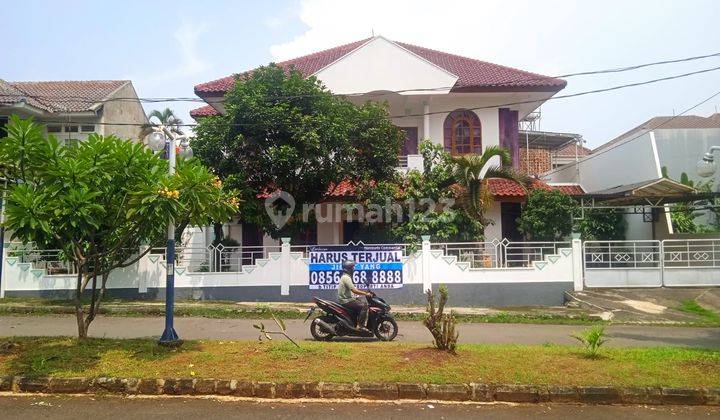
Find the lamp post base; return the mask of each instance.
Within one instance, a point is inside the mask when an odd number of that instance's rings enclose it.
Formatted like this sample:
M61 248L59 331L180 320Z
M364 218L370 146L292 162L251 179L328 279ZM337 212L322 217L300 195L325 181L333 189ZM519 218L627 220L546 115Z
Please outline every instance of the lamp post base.
M182 345L183 342L172 327L168 329L166 328L158 342L159 345L167 347L178 347Z

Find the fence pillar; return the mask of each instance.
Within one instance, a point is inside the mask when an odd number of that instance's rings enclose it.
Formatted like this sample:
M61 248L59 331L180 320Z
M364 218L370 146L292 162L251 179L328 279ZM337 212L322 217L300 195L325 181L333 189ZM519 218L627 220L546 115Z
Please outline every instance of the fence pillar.
M580 239L572 239L572 263L573 275L574 291L582 291L584 286L583 269L583 260L582 243Z
M281 273L281 296L289 296L289 289L291 281L291 261L292 261L290 253L291 251L290 238L288 237L281 238L282 243L281 248L281 265L282 269Z
M432 281L430 277L430 259L432 258L431 251L430 234L421 236L422 241L421 266L421 275L423 287L423 292L432 289Z
M0 256L2 260L0 264L2 264L2 269L0 272L0 298L4 298L5 294L6 284L9 277L7 271L8 267L6 263L6 258L8 254L7 247L3 243L2 252Z

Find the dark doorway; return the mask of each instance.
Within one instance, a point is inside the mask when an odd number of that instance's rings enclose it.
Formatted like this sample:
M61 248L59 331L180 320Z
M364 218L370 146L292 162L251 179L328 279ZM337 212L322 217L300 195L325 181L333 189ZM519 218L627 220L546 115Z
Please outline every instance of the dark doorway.
M317 223L312 223L299 232L294 233L291 239L291 244L296 245L317 245Z
M346 243L352 241L362 240L361 236L361 223L357 221L347 221L343 223L343 235L341 241L342 243Z
M503 238L506 238L511 241L520 241L524 240L524 236L518 229L517 219L521 216L521 203L501 203L501 230Z

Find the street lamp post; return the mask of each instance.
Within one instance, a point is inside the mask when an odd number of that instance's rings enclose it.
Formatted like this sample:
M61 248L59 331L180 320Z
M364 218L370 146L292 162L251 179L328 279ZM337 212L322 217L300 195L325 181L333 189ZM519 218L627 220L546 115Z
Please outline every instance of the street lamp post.
M180 346L182 342L174 329L174 297L175 249L175 230L174 221L171 216L168 221L167 230L166 259L166 284L165 327L162 335L159 341L159 345L170 346ZM149 147L157 152L167 148L168 164L168 172L171 176L175 173L176 159L176 141L180 139L181 156L189 158L192 157L192 149L190 148L188 139L183 136L176 137L168 130L163 126L159 126L149 135L148 142Z
M711 146L700 161L697 162L696 168L698 175L702 177L710 177L714 175L717 170L717 164L714 160L713 152L720 151L720 146Z

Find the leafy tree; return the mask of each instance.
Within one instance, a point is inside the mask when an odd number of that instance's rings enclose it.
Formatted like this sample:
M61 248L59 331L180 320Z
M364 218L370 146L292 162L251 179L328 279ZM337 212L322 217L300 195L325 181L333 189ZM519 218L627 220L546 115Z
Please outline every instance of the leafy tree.
M134 264L150 250L147 244L159 241L165 234L168 217L177 220L187 218L191 224L203 226L213 220L224 221L237 211L237 201L232 191L224 191L215 176L209 172L196 160L179 160L175 176L169 176L166 162L139 143L110 136L90 135L87 140L70 147L62 147L53 136L45 138L41 125L12 116L7 129L7 137L0 139L0 170L9 183L6 193L6 216L5 227L12 231L13 238L42 247L60 249L64 258L72 262L77 273L74 299L79 337L86 338L89 325L95 318L107 288L108 279L113 270ZM86 292L90 298L89 307L85 307L81 299Z
M147 116L150 123L142 126L139 139L143 139L154 131L155 127L162 125L164 126L172 133L180 135L184 134L182 128L183 121L179 118L175 116L174 112L170 108L166 108L162 111L156 110L151 111Z
M720 199L715 198L694 203L690 202L681 202L670 205L670 214L673 230L677 233L709 233L720 232L720 220L717 207L720 203ZM680 179L681 184L694 188L699 192L712 192L713 179L705 181L696 182L690 179L686 172L682 172ZM698 224L696 220L707 213L701 211L698 207L709 206L710 213L713 213L713 219L710 223L704 224ZM670 179L667 168L663 166L662 171L663 177Z
M404 175L398 174L391 180L378 183L370 183L361 186L358 195L362 203L369 207L373 205L382 207L382 212L377 216L387 223L374 225L378 227L390 227L385 231L380 231L386 234L385 239L393 241L416 242L421 235L430 235L433 241L475 241L483 239L484 225L464 207L455 204L463 195L462 188L457 185L454 177L455 165L450 155L440 146L427 140L420 143L419 152L424 158L423 173L413 170ZM388 211L388 198L395 207Z
M464 188L463 203L470 213L479 220L484 226L492 222L485 219L484 215L494 199L487 188L487 183L490 178L499 178L511 180L516 182L525 188L529 187L532 180L528 175L514 170L511 165L511 158L508 150L497 146L490 146L485 148L482 154L472 154L453 157L455 180ZM497 157L503 166L491 165L491 160Z
M539 241L555 241L563 239L571 233L573 225L572 217L578 206L573 198L557 190L551 190L535 189L530 192L519 219L518 229L526 235L529 239Z
M578 228L582 239L587 240L621 240L625 238L625 232L627 227L627 223L622 213L614 209L591 209L585 211L584 216L578 223Z
M235 86L225 97L226 115L202 118L196 130L197 138L193 143L194 153L229 185L240 190L243 204L242 212L244 220L261 226L273 236L292 233L304 228L301 218L302 204L319 203L330 185L347 179L359 183L371 181L380 182L393 178L399 149L404 138L402 132L389 120L386 106L375 103L368 103L358 106L343 98L332 94L314 77L306 78L294 69L286 70L271 64L238 79ZM258 195L280 189L291 194L297 203L292 217L281 233L272 224Z

